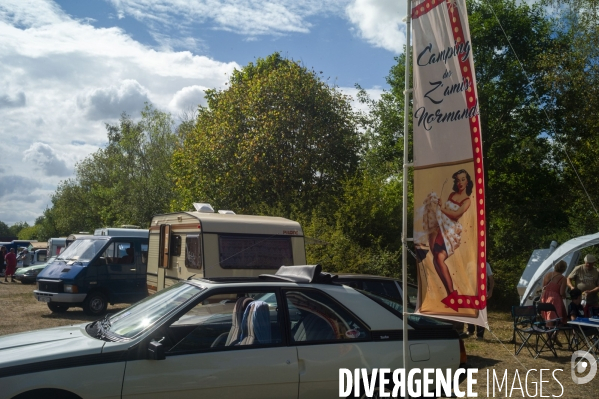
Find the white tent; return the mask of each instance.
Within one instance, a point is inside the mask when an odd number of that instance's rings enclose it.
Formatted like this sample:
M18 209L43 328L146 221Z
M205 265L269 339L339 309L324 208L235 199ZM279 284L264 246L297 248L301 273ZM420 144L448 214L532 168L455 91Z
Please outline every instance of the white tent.
M599 244L599 233L583 236L572 239L559 246L555 251L548 256L538 268L531 279L524 294L521 298L521 305L530 304L536 292L541 286L543 276L552 269L554 264L571 254L587 247Z

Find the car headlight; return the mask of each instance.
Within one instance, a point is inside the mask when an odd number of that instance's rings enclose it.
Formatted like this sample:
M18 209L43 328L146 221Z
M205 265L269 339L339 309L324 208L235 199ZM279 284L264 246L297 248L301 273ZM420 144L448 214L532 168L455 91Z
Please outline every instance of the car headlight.
M77 293L78 291L78 287L75 285L64 285L64 292L67 293Z

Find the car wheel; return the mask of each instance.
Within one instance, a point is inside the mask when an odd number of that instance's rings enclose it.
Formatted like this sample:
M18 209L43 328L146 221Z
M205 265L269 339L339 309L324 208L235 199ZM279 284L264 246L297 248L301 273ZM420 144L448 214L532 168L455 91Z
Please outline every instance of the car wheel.
M106 295L99 291L88 294L83 304L83 309L86 314L92 316L99 316L103 315L106 311L108 305L108 301Z
M67 305L50 302L48 303L47 304L48 308L54 313L62 313L66 312L69 308L69 306Z

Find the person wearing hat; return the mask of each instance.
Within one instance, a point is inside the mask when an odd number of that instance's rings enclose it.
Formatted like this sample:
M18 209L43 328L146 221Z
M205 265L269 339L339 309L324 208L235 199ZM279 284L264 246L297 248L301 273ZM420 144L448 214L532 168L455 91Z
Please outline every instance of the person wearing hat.
M567 282L568 286L571 290L575 288L579 289L583 295L586 295L586 303L584 307L585 316L588 317L590 308L595 307L599 305L599 299L597 295L599 291L599 271L594 266L596 262L596 257L592 254L587 254L584 259L585 263L582 265L576 266L568 277Z

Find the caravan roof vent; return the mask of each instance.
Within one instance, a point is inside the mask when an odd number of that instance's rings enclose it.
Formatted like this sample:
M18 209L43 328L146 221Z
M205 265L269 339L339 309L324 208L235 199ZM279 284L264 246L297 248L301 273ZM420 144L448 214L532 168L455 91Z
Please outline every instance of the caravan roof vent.
M221 214L235 214L235 212L231 210L218 210L218 213Z
M193 203L193 205L196 210L196 211L204 213L213 213L215 212L211 205L207 203Z

